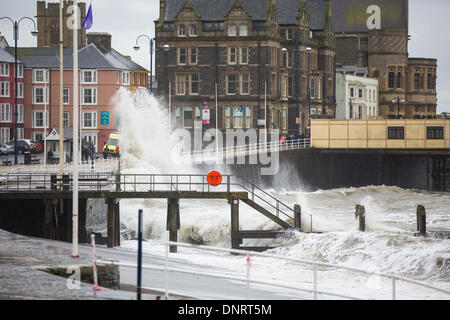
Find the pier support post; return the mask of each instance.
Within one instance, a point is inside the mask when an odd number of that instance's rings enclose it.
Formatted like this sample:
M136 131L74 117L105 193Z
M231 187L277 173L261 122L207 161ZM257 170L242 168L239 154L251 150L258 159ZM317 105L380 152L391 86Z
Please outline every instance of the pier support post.
M232 249L239 249L240 245L240 240L238 236L239 232L239 199L233 198L230 199L231 211L231 243Z
M115 204L114 208L115 212L114 214L115 220L115 231L116 229L115 236L115 246L120 246L121 233L120 230L120 204L119 199L115 199Z
M169 232L169 241L173 242L177 242L177 233L180 228L180 215L179 202L179 198L168 198L167 220L166 227L166 228ZM176 253L177 251L177 246L170 246L168 250L172 253Z
M418 205L417 208L416 216L417 218L417 228L419 235L424 236L426 235L426 211L424 206L422 205Z
M115 243L115 234L116 230L115 215L115 199L113 198L108 198L107 201L107 206L108 210L107 215L107 248L113 248Z
M294 207L294 225L297 230L301 231L301 206L297 204Z
M355 218L359 218L359 231L364 232L365 232L365 207L361 205L356 205L355 216Z

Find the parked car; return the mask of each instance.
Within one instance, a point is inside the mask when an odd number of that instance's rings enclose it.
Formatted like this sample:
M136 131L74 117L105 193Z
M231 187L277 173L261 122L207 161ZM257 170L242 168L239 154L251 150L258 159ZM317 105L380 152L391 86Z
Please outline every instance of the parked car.
M2 144L0 144L0 155L5 155L9 154L8 149L7 149L6 145Z
M5 147L3 148L6 148L8 154L13 154L14 152L14 145L9 145L4 143L1 145Z
M18 154L22 154L27 151L31 151L31 147L29 143L25 140L23 139L19 139L21 140L17 140L17 152ZM7 145L11 145L14 149L15 142L13 141L11 141L7 143Z

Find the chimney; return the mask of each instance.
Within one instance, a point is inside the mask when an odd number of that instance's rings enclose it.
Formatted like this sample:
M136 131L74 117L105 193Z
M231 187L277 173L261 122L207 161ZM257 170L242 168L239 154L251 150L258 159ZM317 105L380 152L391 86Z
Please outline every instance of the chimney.
M100 51L104 53L108 53L111 52L111 37L112 37L109 33L103 32L92 32L87 34L87 43L88 45L92 43L94 43Z

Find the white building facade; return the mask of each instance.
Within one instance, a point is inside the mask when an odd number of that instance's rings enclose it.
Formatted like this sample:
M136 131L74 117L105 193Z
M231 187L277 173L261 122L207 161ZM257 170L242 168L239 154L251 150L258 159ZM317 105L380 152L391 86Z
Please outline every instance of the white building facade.
M336 98L337 102L336 115L336 119L341 120L368 120L379 119L379 88L378 79L369 77L351 74L347 74L344 72L337 72L336 77Z

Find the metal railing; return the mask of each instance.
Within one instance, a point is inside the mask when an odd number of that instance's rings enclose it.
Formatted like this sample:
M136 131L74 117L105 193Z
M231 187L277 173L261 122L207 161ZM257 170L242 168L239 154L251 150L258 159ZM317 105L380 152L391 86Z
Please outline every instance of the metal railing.
M411 279L399 276L369 271L361 269L350 267L293 258L277 255L240 250L208 246L187 244L185 243L166 241L158 243L165 246L165 267L145 265L141 266L144 269L160 271L165 271L165 294L166 300L169 296L168 281L169 278L168 273L173 272L230 280L241 281L246 284L246 298L250 300L250 284L262 284L281 288L292 289L311 294L313 299L317 300L319 295L354 300L361 300L361 296L357 297L346 295L340 293L328 291L318 289L318 279L317 275L319 271L328 271L332 269L355 272L369 276L376 276L389 279L391 280L391 299L395 301L398 297L397 282L404 282L412 284L444 294L450 298L450 291ZM175 246L214 252L222 252L246 256L246 277L238 276L201 271L194 271L190 269L173 268L169 267L169 246ZM313 274L312 284L312 288L298 286L277 281L252 277L250 273L250 257L262 257L274 259L278 261L282 260L287 262L311 266ZM105 261L101 260L96 264L113 264L125 267L137 267L137 265L129 263Z
M246 144L226 147L218 150L213 149L194 151L193 152L184 154L185 157L190 157L193 161L201 160L203 161L214 160L218 158L226 158L234 156L243 156L255 154L263 152L275 152L291 150L305 149L311 147L311 139L294 139L296 140L274 141L266 143L265 142L252 144Z

